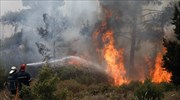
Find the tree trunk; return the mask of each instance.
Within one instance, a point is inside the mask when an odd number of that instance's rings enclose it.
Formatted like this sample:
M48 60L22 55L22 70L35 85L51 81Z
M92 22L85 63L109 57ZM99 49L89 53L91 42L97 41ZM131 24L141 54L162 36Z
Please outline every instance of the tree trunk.
M133 69L134 67L134 61L135 51L136 37L136 28L133 28L133 32L131 36L132 36L131 46L130 55L129 68L130 69ZM131 70L129 70L129 71L130 71Z
M129 70L132 70L133 72L134 68L134 62L135 54L136 40L137 27L136 26L137 18L135 15L134 21L134 25L133 23L132 29L131 40L132 38L131 43L130 56L129 64L129 68L128 72L130 77L131 77L131 73L130 75L131 71Z

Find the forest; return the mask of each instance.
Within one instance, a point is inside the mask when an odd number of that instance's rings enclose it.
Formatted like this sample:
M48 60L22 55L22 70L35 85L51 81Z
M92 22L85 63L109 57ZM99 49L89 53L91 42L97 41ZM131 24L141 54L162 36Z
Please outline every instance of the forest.
M17 11L10 11L0 16L0 74L0 99L3 100L85 100L169 100L180 100L180 69L179 65L180 57L180 0L174 0L169 1L163 0L92 0L83 1L79 0L75 1L57 0L20 0L21 2L22 8ZM24 96L20 98L17 91L15 95L11 95L5 83L9 82L8 77L12 66L16 66L18 70L21 69L22 64L26 64L26 72L30 73L31 79L30 86L23 85L20 92Z

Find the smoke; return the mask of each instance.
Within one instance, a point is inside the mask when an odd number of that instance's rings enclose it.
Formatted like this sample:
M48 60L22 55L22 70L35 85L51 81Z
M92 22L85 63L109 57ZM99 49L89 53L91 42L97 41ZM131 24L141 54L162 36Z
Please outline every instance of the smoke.
M145 73L150 73L150 67L153 69L155 58L158 52L161 52L163 46L162 43L165 34L168 37L172 37L173 35L172 33L167 35L167 31L163 29L166 28L164 27L170 26L170 22L173 11L173 5L168 5L164 8L159 7L163 4L167 2L165 1L156 0L143 1L139 0L135 1L130 0L124 1L118 1L114 0L110 1L104 0L99 0L101 6L104 13L104 17L111 16L107 21L108 27L112 28L112 29L114 33L114 37L116 42L115 44L117 49L123 48L124 50L124 57L125 61L124 61L126 69L127 69L127 75L128 75L130 79L135 79L142 80L149 76ZM147 65L147 63L146 58L147 58L153 62L149 65ZM98 36L101 37L103 33L104 34L103 32ZM111 12L108 15L107 12ZM101 26L99 23L97 26ZM100 44L99 45L101 46L101 42L99 42Z
M94 32L98 27L100 23L106 16L106 9L113 13L111 17L108 21L108 26L111 27L114 33L115 42L115 46L117 49L124 48L124 61L126 69L128 69L132 67L130 59L133 58L134 64L134 68L127 72L129 73L134 74L133 79L138 79L147 77L138 74L138 71L143 71L146 73L145 69L149 70L148 69L146 63L145 58L155 59L157 52L161 50L162 46L162 40L166 31L164 31L164 27L168 26L172 12L173 5L168 8L164 8L158 9L160 11L155 11L162 3L167 1L153 0L144 1L138 0L134 1L130 0L125 0L121 1L113 0L109 1L105 0L80 1L58 0L44 0L40 1L30 0L22 0L22 6L29 9L24 9L18 12L11 12L1 17L1 22L4 24L10 24L16 28L13 35L8 39L4 39L3 45L1 49L1 55L0 59L4 62L9 66L15 65L18 66L22 63L30 63L40 61L51 61L51 59L62 58L68 56L79 56L87 60L100 64L104 68L106 64L102 60L102 55L97 53L97 48L102 48L102 44L98 45L100 47L96 47L96 46L92 38ZM171 37L172 35L169 34L165 36ZM131 51L134 52L134 55L131 54ZM135 36L131 35L135 33ZM133 37L135 39L133 42Z
M88 42L84 40L83 36L80 33L81 29L86 22L92 27L97 21L100 14L100 8L96 1L76 1L78 2L73 1L55 0L47 1L49 0L42 1L26 0L22 0L22 6L29 9L24 9L18 12L10 12L3 16L2 15L1 21L4 25L8 24L17 28L15 29L21 31L14 31L15 35L13 35L8 39L4 40L3 48L1 48L1 59L9 66L15 65L19 66L19 64L45 60L50 59L60 58L69 55L74 54L72 55L80 54L83 50L88 50ZM19 41L18 43L8 42L9 41ZM21 34L21 37L15 36L17 34ZM12 44L14 49L10 49ZM11 63L7 63L7 58ZM11 52L13 54L7 54ZM18 52L15 55L14 52Z

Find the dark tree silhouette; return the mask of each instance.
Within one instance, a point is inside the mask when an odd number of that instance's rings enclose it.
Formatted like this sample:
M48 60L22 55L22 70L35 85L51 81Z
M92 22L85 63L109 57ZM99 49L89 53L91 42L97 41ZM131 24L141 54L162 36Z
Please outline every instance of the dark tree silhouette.
M172 20L172 24L175 26L174 31L177 40L175 41L169 41L166 39L164 39L164 44L163 44L167 49L167 51L163 58L164 62L164 66L162 67L165 67L168 71L172 72L172 82L176 85L180 85L180 62L179 64L180 58L180 41L179 43L180 39L180 8L179 10L180 6L180 1L176 6L175 4L174 14Z

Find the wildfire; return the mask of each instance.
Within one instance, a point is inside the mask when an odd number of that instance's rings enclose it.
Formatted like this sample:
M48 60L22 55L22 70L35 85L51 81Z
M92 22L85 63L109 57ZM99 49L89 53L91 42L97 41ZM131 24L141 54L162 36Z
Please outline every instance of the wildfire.
M123 49L117 50L114 45L115 45L114 34L112 29L108 22L111 17L112 17L112 13L109 9L104 6L102 6L102 9L105 15L104 20L97 24L97 29L93 34L93 39L97 47L101 46L101 47L102 48L97 48L97 51L100 52L100 53L105 61L106 61L107 66L106 67L106 72L113 80L112 84L117 86L118 85L122 85L124 83L128 83L127 79L126 78L126 71L124 65L123 53ZM103 44L103 47L101 45Z
M170 82L171 80L172 73L167 72L164 68L162 68L163 63L162 58L163 60L163 55L166 51L165 47L164 49L163 47L163 52L162 53L158 53L156 59L155 64L155 68L152 73L152 82L158 83L165 82Z
M127 81L125 77L126 71L124 67L123 53L123 49L120 49L119 51L115 49L114 44L113 32L110 30L106 32L102 37L103 42L104 44L104 48L102 49L102 53L104 58L107 63L107 65L108 65L106 70L107 72L110 76L111 78L112 76L113 80L114 85L120 85L124 83L127 83Z
M102 10L105 16L103 20L99 23L97 23L95 27L96 29L96 31L94 32L92 37L94 41L96 46L100 48L95 49L98 53L102 54L102 57L105 61L107 65L106 68L106 73L113 79L112 84L118 86L116 85L121 85L125 83L129 83L129 81L126 76L126 70L124 66L123 49L118 50L115 48L115 44L113 28L111 26L110 20L113 16L113 12L105 6L102 6ZM163 48L162 52L157 54L157 56L155 62L155 66L153 70L152 68L153 64L150 59L150 58L145 59L145 62L147 62L147 66L149 66L148 71L144 70L144 68L140 69L138 69L142 72L141 76L143 77L139 80L143 82L145 78L145 77L150 75L152 79L152 82L158 83L163 82L170 82L170 80L172 75L173 74L168 72L163 68L162 67L163 63L162 58L166 50ZM146 74L147 73L149 74Z
M79 64L81 63L76 60L70 59L72 60L67 61L67 64L72 65L81 65Z

